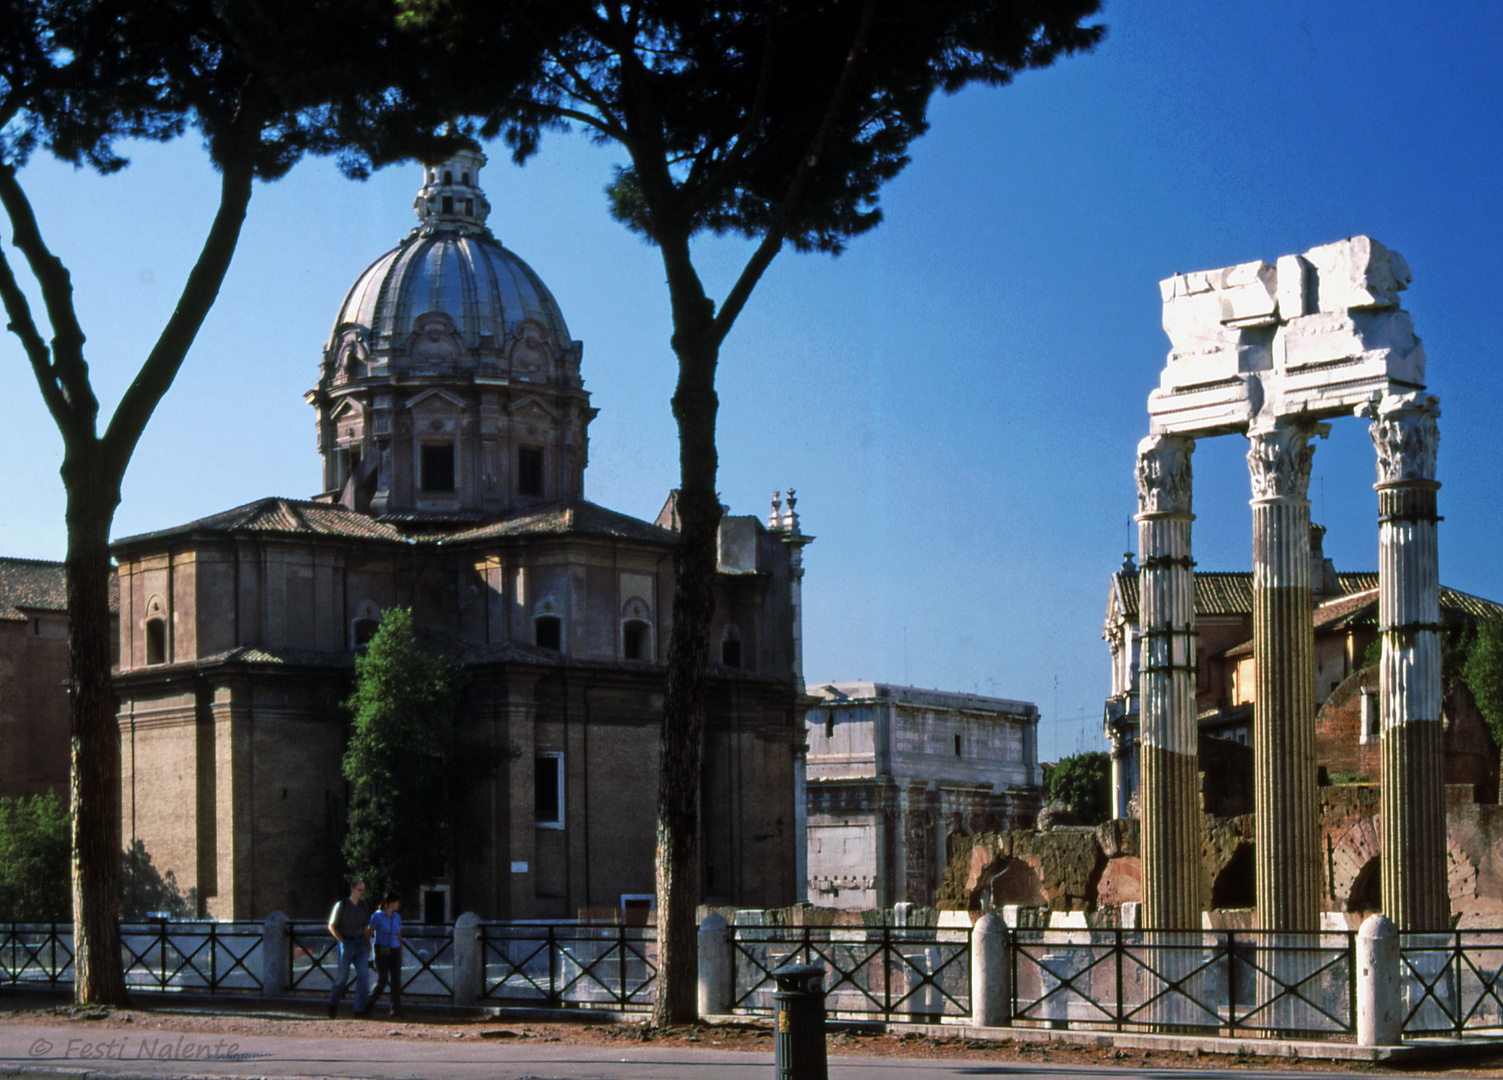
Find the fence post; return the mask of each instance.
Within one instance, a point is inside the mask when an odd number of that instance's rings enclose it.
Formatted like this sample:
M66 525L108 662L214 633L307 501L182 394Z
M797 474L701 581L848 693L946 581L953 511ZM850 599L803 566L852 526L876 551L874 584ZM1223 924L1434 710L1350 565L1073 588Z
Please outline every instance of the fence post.
M972 1025L978 1027L1011 1026L1011 1006L1010 967L1008 961L1009 936L1006 925L996 914L986 913L973 925L971 942L972 1006Z
M1400 991L1400 939L1395 925L1382 914L1374 914L1364 920L1357 935L1354 961L1357 971L1357 1043L1362 1046L1392 1046L1401 1043L1403 1021Z
M483 993L484 971L483 946L481 940L481 919L474 912L467 912L457 919L453 928L453 1003L458 1006L471 1006L477 1003Z
M281 911L274 911L265 918L261 948L261 979L263 996L273 998L284 996L288 992L291 982L291 951L288 944L289 936L289 920Z
M698 1013L701 1018L729 1014L731 1010L733 982L733 963L731 937L726 919L711 911L698 927Z

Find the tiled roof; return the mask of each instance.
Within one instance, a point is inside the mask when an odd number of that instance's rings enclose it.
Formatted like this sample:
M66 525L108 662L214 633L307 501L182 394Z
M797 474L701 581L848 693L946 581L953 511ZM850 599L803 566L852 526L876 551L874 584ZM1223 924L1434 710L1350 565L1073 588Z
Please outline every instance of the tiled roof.
M369 516L336 504L328 504L277 497L269 497L175 527L136 535L115 541L116 546L132 545L144 541L195 532L239 533L246 532L383 539L400 541L403 537L398 530Z
M676 543L677 533L583 500L516 515L469 530L445 535L442 540L450 542L517 536L569 535L586 535L626 539L669 545Z
M270 497L172 528L131 536L114 542L117 547L192 533L239 533L248 532L358 538L404 542L453 542L517 536L582 535L609 537L669 545L676 543L676 533L583 500L516 515L491 523L465 528L452 528L458 522L448 518L451 528L438 532L439 519L413 515L401 515L379 520L339 505ZM412 526L431 523L429 530L417 531Z
M22 609L66 611L66 576L63 562L0 557L0 619L19 620L27 617ZM111 573L109 602L111 612L118 610L118 578Z
M1252 615L1252 572L1196 571L1195 578L1196 616L1235 615ZM1139 578L1136 572L1119 571L1114 575L1126 618L1135 622L1140 609ZM1344 595L1377 587L1377 574L1369 571L1337 574L1339 587Z
M1324 602L1315 608L1313 629L1317 632L1334 632L1354 627L1376 628L1378 624L1378 591L1376 587ZM1479 620L1503 619L1503 605L1441 586L1439 600L1443 623L1462 623ZM1225 651L1223 655L1233 659L1252 655L1253 643L1249 639Z

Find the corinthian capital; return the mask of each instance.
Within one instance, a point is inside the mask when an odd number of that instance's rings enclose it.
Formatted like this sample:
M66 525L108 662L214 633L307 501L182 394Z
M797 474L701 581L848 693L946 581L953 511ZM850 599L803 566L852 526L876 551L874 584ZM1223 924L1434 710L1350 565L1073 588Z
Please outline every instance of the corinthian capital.
M1440 415L1438 399L1432 395L1417 393L1386 396L1379 401L1359 406L1356 415L1371 419L1370 433L1377 455L1378 484L1415 480L1434 481L1439 437L1437 421Z
M1329 424L1306 424L1279 422L1267 428L1248 431L1250 447L1247 456L1253 498L1305 498L1308 490L1314 450L1309 441L1312 435L1325 436L1329 430Z
M1136 477L1140 513L1190 513L1192 504L1192 482L1191 457L1194 447L1194 440L1180 436L1155 435L1146 438L1139 443Z

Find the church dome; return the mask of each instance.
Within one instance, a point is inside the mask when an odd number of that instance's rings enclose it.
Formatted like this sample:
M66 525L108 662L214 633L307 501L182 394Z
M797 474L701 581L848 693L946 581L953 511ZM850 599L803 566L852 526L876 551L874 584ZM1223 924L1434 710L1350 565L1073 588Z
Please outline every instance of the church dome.
M425 181L413 204L421 224L394 249L383 255L362 273L348 293L335 320L330 346L354 334L371 353L391 355L394 367L404 367L400 356L422 331L422 316L436 313L446 316L460 349L505 352L513 339L524 336L543 340L555 357L571 351L571 341L560 308L540 278L522 259L499 243L484 224L491 208L477 180L485 158L478 150L463 150L440 165L425 167Z
M571 340L556 301L532 269L493 237L485 224L490 208L477 179L486 158L474 146L426 169L414 205L420 224L398 245L364 270L344 299L323 352L319 383L305 397L315 408L325 484L319 497L406 527L457 527L582 497L588 425L595 414L579 374L583 343Z

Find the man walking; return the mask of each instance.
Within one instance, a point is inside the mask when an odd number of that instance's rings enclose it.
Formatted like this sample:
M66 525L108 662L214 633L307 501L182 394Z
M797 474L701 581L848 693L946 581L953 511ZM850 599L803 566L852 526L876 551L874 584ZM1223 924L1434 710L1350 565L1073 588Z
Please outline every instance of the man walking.
M363 899L366 888L362 881L357 880L350 883L350 896L336 903L329 918L328 929L337 942L338 963L328 1006L329 1019L336 1018L338 1004L344 992L346 980L352 966L354 970L354 1006L357 1015L363 1013L367 998L366 969L368 965L369 912Z

